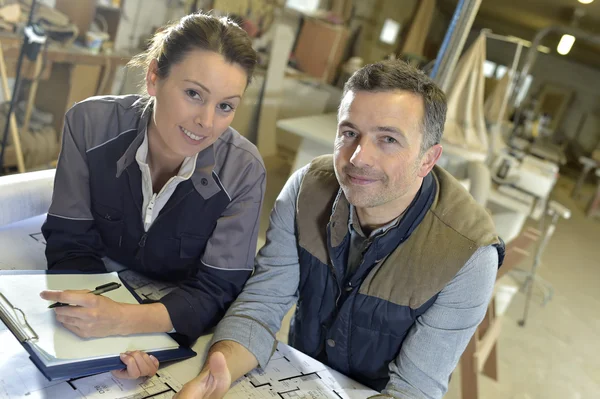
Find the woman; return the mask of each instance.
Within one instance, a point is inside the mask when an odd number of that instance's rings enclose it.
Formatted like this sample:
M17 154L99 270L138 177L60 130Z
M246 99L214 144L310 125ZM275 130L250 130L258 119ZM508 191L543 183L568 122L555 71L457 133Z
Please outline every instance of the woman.
M44 299L81 305L55 308L57 320L78 336L87 337L175 331L193 340L217 323L251 274L257 239L260 211L265 188L265 169L257 149L229 126L256 64L256 54L246 33L229 19L194 13L156 34L148 50L135 58L131 64L145 67L147 95L142 96L94 97L77 104L66 113L62 149L57 168L52 204L42 230L47 242L46 256L50 270L106 271L102 258L106 257L155 279L176 282L178 287L156 303L133 305L117 303L105 297L77 291L45 291L41 295ZM156 362L136 352L141 374L149 374L140 367L153 366Z

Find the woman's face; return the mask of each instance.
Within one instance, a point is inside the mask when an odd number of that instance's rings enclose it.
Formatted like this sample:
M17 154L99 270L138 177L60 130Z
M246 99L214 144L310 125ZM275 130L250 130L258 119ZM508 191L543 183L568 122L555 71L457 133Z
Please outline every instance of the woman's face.
M230 126L236 109L240 104L247 82L247 75L243 68L237 64L228 63L219 53L196 49L191 51L178 63L171 66L169 74L166 78L161 78L156 74L157 62L153 61L148 70L146 81L148 93L155 98L153 119L149 127L149 134L156 134L161 147L169 158L183 158L193 156L209 146Z

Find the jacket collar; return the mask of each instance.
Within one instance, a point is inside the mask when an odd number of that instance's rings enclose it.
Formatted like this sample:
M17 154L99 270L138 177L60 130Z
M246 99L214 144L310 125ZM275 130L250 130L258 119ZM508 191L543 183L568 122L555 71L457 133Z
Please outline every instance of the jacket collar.
M386 238L379 241L379 246L383 245L381 250L386 253L388 249L392 250L408 237L416 228L423 219L433 203L437 189L437 183L430 172L424 179L421 187L412 202L406 210L403 216L398 224L390 228L386 233L381 236ZM350 204L340 188L333 205L329 226L331 247L335 248L341 245L349 231Z

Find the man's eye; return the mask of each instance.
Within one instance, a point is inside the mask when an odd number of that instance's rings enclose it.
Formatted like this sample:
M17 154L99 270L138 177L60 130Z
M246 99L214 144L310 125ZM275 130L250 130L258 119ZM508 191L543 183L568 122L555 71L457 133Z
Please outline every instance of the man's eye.
M397 140L394 138L389 136L385 136L387 137L384 137L384 142L388 144L392 144L397 143Z
M344 137L353 138L357 137L357 136L356 132L350 131L344 131L342 134Z

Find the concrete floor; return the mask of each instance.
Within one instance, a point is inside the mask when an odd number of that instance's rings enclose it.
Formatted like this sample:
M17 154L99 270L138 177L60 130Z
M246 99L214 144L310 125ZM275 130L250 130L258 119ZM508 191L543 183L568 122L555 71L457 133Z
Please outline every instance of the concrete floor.
M585 187L579 200L572 200L569 195L574 183L573 179L561 177L552 197L572 210L571 220L561 220L545 252L539 274L554 286L555 293L553 299L544 307L540 307L541 293L536 289L526 326L520 328L516 322L522 318L525 297L520 293L515 295L504 316L503 330L499 342L499 382L494 381L484 376L480 377L480 399L595 399L600 397L600 219L587 219L584 214L584 209L594 189L590 183ZM268 180L261 222L259 248L263 245L271 207L289 175L290 162L277 156L265 160L268 172ZM456 370L453 376L449 391L445 398L457 399L461 398L460 383L460 371ZM278 336L283 341L287 341L290 311ZM523 263L522 268L529 268L531 264L530 260ZM509 284L516 284L508 275L505 280Z

